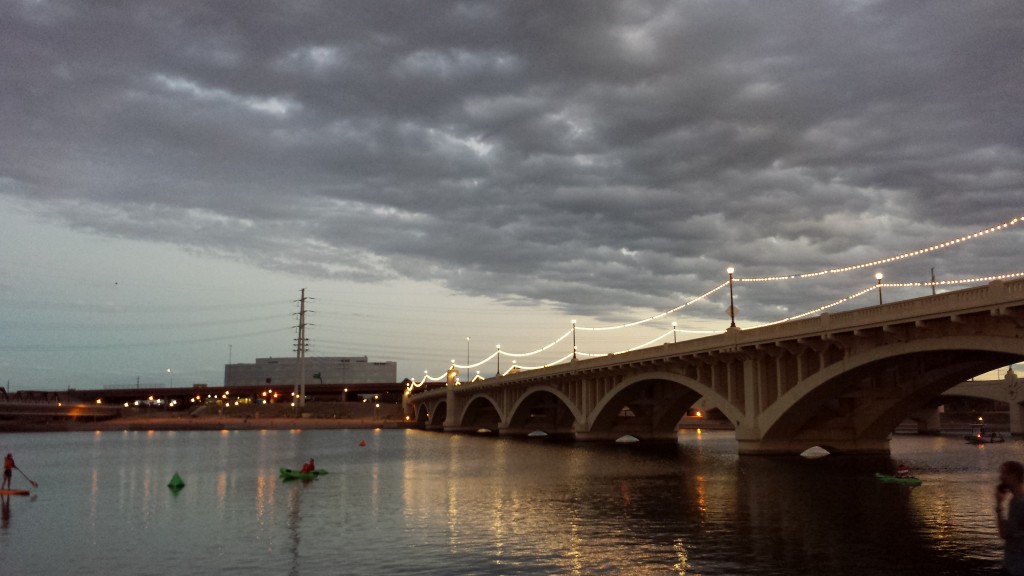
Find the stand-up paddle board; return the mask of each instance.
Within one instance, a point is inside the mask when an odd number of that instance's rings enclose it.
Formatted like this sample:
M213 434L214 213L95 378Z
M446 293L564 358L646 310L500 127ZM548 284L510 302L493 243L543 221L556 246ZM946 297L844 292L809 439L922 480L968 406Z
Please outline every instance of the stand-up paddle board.
M30 494L30 490L12 489L5 489L0 491L0 495L11 495L26 496Z

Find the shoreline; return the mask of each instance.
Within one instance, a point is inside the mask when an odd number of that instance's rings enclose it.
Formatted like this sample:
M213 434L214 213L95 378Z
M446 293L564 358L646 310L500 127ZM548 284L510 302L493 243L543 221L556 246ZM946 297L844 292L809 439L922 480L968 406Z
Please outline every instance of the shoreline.
M216 416L197 418L125 417L85 422L65 420L38 421L26 420L0 420L0 433L9 432L93 432L116 431L174 431L259 430L350 429L395 429L418 428L403 421L377 419L290 417L275 417L245 418Z

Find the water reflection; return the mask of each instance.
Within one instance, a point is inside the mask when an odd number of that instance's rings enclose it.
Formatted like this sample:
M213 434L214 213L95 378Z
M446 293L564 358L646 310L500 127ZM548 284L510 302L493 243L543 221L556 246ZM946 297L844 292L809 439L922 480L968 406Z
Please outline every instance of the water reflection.
M4 495L0 495L0 529L5 530L9 528L11 515L10 503L11 497Z
M685 433L676 446L578 444L398 431L215 432L52 435L11 435L4 438L15 452L32 455L33 477L45 483L38 503L8 502L0 532L0 554L5 574L94 573L160 573L156 567L176 566L184 549L197 561L192 574L246 573L587 574L610 573L743 574L984 574L998 564L999 543L989 516L994 470L1003 459L1024 454L1024 444L1016 442L982 451L944 438L896 439L893 458L825 458L821 459L738 457L731 435ZM277 470L312 456L331 473L310 484L280 482ZM891 471L897 461L906 462L925 483L917 488L882 484L873 478L874 471ZM188 485L176 498L165 483L177 469ZM124 541L147 554L125 557ZM52 542L68 543L66 553L52 555Z
M299 574L299 558L300 536L299 524L301 519L300 506L300 498L302 487L298 482L292 487L289 499L288 525L289 543L289 549L291 560L289 575L295 576Z

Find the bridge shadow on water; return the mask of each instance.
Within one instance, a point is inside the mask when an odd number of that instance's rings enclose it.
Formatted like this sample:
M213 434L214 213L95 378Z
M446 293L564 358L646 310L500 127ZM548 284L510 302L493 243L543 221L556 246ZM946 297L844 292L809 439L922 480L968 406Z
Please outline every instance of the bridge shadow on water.
M990 532L960 525L965 514L934 510L949 503L938 486L911 487L878 482L875 472L893 473L897 462L889 456L848 456L811 459L798 456L738 456L721 437L709 443L682 441L678 444L597 444L543 441L544 445L584 462L565 502L568 516L607 523L610 516L617 529L634 535L643 534L647 544L636 547L636 554L642 559L645 548L678 550L685 573L802 575L819 574L892 574L963 575L995 573L1002 545L992 526ZM975 502L970 504L988 513L989 505Z

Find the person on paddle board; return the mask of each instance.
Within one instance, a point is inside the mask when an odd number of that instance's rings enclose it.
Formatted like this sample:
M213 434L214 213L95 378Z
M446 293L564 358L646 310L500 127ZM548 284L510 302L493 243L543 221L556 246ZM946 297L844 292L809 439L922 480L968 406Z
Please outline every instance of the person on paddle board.
M999 534L1005 543L1003 574L1015 576L1024 576L1024 465L1016 461L1006 461L999 467L999 483L997 487L995 509ZM1005 515L1003 509L1003 503L1007 503Z
M302 466L301 471L303 473L312 473L315 469L315 464L313 458L311 458L308 463L306 463Z
M896 471L895 478L907 478L911 477L911 472L909 468L905 464L901 463L898 467Z
M12 454L8 453L4 458L3 467L3 479L1 484L0 482L0 489L11 489L11 483L13 470L16 466Z

